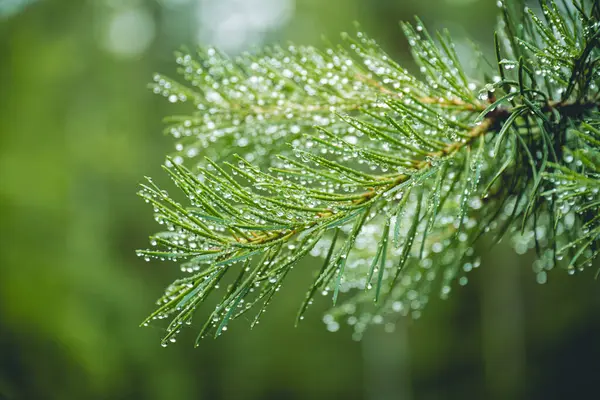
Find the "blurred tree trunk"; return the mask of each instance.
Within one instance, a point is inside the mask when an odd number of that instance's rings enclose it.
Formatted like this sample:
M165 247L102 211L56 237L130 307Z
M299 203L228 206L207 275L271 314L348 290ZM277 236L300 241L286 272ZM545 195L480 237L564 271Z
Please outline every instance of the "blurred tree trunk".
M409 400L413 399L410 381L410 356L409 351L407 321L403 318L396 323L395 333L384 332L380 327L369 330L365 335L362 341L362 345L364 365L365 392L364 399L369 400Z
M502 245L493 247L483 259L481 294L482 351L484 360L486 386L488 391L487 399L514 399L523 398L525 391L525 346L524 317L521 280L523 265L520 258L512 249L508 249Z

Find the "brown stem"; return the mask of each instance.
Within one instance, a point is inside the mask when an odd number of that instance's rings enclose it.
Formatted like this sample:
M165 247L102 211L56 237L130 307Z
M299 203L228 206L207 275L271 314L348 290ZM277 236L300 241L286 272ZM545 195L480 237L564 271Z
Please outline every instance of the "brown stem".
M425 159L415 164L415 169L418 171L431 167L433 159L439 159L455 154L464 148L470 146L474 141L488 133L500 127L502 123L508 119L512 113L511 109L499 107L486 115L482 122L472 128L466 135L466 140L447 144L443 149L429 153ZM576 103L553 102L548 104L541 109L545 112L550 112L555 110L564 115L579 115L589 109L597 108L599 104L593 103L580 104ZM378 189L371 188L359 198L352 200L352 204L356 205L363 204L384 193L409 180L412 175L400 174L388 185L383 186ZM325 212L318 213L318 219L303 228L296 228L290 231L286 236L290 237L298 233L303 230L313 227L322 219L334 217L337 214L333 210ZM248 242L264 242L273 238L262 236L257 241L251 240Z

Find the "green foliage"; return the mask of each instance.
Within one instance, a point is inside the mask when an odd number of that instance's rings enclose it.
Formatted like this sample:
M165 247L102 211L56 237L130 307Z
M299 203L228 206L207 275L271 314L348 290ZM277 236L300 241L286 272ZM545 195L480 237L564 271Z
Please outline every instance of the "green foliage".
M181 203L148 179L139 194L154 207L156 221L167 228L151 238L152 249L138 251L145 258L177 261L188 275L169 286L149 320L171 318L163 344L173 340L184 324L190 324L196 309L211 296L222 296L197 337L222 334L231 320L254 310L254 326L299 259L309 256L324 258L297 316L300 321L317 293L331 294L334 306L324 320L332 332L343 320L354 327L357 339L370 323L393 322L398 314L419 317L431 294L447 297L455 281L464 286L468 280L466 274L481 264L472 245L484 235L498 241L508 236L520 254L534 247L538 257L533 267L540 283L546 282L548 271L559 265L574 273L589 267L600 250L600 118L598 112L600 73L600 6L597 2L577 1L541 1L537 10L499 3L502 18L495 42L497 58L490 69L479 68L480 75L468 77L447 31L430 35L420 22L402 25L423 78L419 79L394 62L364 32L342 36L345 44L321 51L311 47L266 48L261 54L230 58L211 48L176 57L185 85L157 74L153 90L172 101L192 104L196 111L190 115L170 117L168 130L177 140L177 153L166 161L165 170L185 197Z

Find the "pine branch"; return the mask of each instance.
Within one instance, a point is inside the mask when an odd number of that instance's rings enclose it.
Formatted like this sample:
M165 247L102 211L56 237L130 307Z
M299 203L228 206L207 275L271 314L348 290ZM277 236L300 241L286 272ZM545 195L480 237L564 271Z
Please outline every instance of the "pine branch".
M223 334L231 320L255 309L254 326L299 261L309 256L324 258L296 318L301 320L317 293L331 294L334 307L324 319L330 330L337 330L342 319L353 325L357 339L370 323L380 323L401 313L418 317L433 291L447 298L455 279L461 285L468 283L467 273L480 264L472 246L484 235L496 241L510 235L519 253L534 247L539 257L534 266L538 282L546 282L548 270L564 264L570 273L589 267L600 250L600 119L598 114L600 75L598 4L575 0L570 3L540 2L541 16L530 10L502 8L503 19L495 40L498 76L483 86L488 70L473 79L466 76L447 31L431 36L417 19L416 25L401 24L424 78L420 80L398 65L362 32L342 36L348 45L321 51L308 47L269 48L261 54L232 60L213 49L201 51L197 60L188 54L178 54L179 70L191 88L158 75L153 89L173 102L191 102L197 111L192 115L170 118L169 131L178 139L177 154L167 160L165 170L184 195L186 203L180 203L149 179L139 194L154 207L156 221L168 228L150 239L155 248L139 251L140 256L181 262L181 269L191 275L174 282L159 301L159 309L146 320L171 318L163 344L173 341L183 325L190 324L196 309L223 284L223 296L203 326L198 337ZM183 166L185 158L195 160L191 169Z

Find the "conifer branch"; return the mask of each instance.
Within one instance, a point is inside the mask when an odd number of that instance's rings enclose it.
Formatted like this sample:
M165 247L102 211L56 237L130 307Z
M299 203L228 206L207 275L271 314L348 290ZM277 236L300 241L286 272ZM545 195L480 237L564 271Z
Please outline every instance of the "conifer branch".
M324 319L330 330L338 330L341 320L351 324L358 339L369 324L393 321L396 314L418 317L434 291L447 298L454 281L466 285L468 272L480 265L473 244L486 235L497 241L508 236L519 253L534 248L538 256L534 269L538 282L546 282L548 271L561 264L571 273L588 268L600 250L600 120L598 107L600 95L600 24L597 3L581 0L562 3L541 0L539 13L501 4L502 18L495 42L497 77L486 79L495 71L482 71L481 76L467 77L447 31L431 36L418 19L415 25L401 24L424 79L419 79L397 64L360 30L355 37L343 34L346 44L321 51L311 47L268 48L260 55L245 54L233 60L211 48L201 51L197 58L181 53L177 59L187 86L157 74L153 88L172 102L189 102L197 111L192 114L169 118L168 131L177 139L176 154L168 159L165 169L186 200L180 203L149 179L139 194L154 207L156 220L168 229L151 237L152 249L138 251L142 257L178 261L189 276L172 283L148 320L171 318L163 344L173 341L183 325L190 324L197 308L222 285L222 298L204 324L198 337L223 334L232 319L256 309L255 325L298 261L310 256L324 258L297 316L300 321L317 293L331 294L334 307Z

